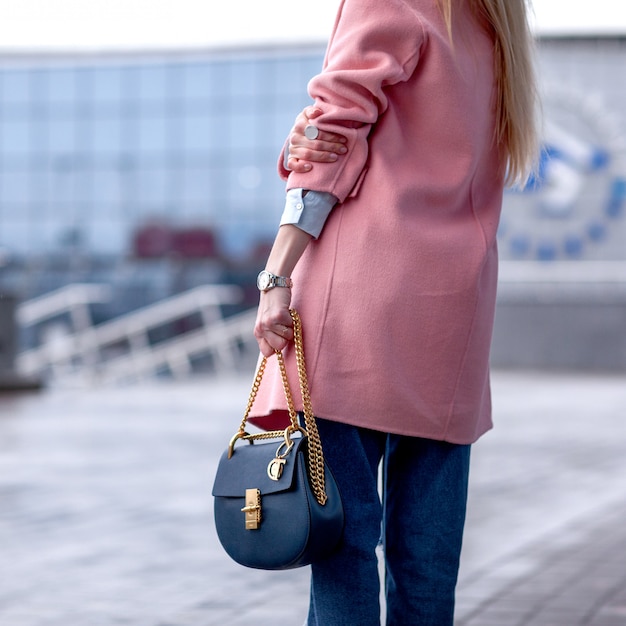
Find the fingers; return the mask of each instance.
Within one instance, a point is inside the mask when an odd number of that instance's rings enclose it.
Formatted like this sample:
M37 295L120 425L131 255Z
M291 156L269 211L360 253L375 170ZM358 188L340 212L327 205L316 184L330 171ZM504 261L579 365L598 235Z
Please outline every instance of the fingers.
M312 120L320 116L323 112L321 109L315 106L310 106L305 108L302 112L307 119L308 120Z
M260 349L264 356L270 356L277 350L282 351L293 338L293 322L289 310L291 293L289 289L279 287L261 294L260 303L254 330L254 334L257 340Z
M312 140L307 139L304 133L307 125L322 113L321 109L314 107L306 107L297 117L290 135L290 145L302 145L314 150L325 151L338 151L341 146L347 142L346 138L340 134L319 129L318 135L316 139Z
M317 140L313 141L307 140L306 144L302 142L296 136L295 141L290 140L289 149L289 157L303 160L307 160L317 162L335 162L339 157L347 152L346 145Z
M312 168L311 162L324 163L333 163L341 156L335 152L312 150L302 147L295 147L289 151L287 165L288 169L292 171L301 173L310 171ZM343 154L347 151L343 146L337 151Z
M296 148L288 153L288 168L295 171L309 171L312 167L311 163L333 163L340 157L335 153L323 152L315 151L304 148Z
M275 350L282 351L293 338L293 329L284 325L277 325L272 329L262 329L258 335L255 328L255 334L260 350L264 356L268 357L275 353Z
M290 171L300 173L304 173L309 171L312 169L312 165L309 163L292 157L288 157L287 167Z
M311 106L304 109L297 117L289 136L288 157L288 168L292 171L300 173L310 171L312 167L311 162L332 163L348 151L346 145L347 139L341 135L336 133L320 130L315 140L308 139L305 135L305 127L322 114L322 110L315 106Z
M315 119L320 116L323 112L321 109L315 106L309 106L299 113L296 119L295 126L299 126L303 129L310 121Z
M345 144L348 140L343 136L333 132L318 130L318 134L316 139L308 139L305 135L305 129L309 122L304 118L305 122L301 122L299 117L290 134L290 145L299 146L303 146L322 151L328 151L332 150L339 151L340 148L345 148Z
M290 136L288 150L288 167L293 171L302 172L311 170L310 162L329 163L335 162L339 157L347 152L347 148L342 141L338 142L332 139L338 136L333 133L324 133L320 132L318 139L314 140L307 139L304 135L294 131ZM303 161L308 163L300 163Z
M284 350L288 343L287 341L269 341L265 339L260 339L262 340L258 340L259 349L263 356L268 357L274 355L277 350L280 351Z
M320 133L317 140L308 139L301 133L295 130L290 133L288 146L289 152L295 156L297 151L299 159L303 154L314 153L332 153L336 156L340 154L345 154L348 150L345 140L341 139L333 139L338 136L333 133Z

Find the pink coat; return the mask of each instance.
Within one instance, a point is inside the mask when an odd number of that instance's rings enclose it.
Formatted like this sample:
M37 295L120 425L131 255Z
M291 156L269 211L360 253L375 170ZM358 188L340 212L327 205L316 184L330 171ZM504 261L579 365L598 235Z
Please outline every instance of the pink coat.
M310 173L288 175L288 188L301 187L334 193L339 199L319 239L310 244L294 272L293 305L302 316L313 409L319 417L388 432L470 444L491 427L489 356L496 295L497 265L496 233L501 209L503 186L502 154L494 142L493 42L461 2L456 3L452 47L436 0L342 0L322 73L310 81L309 92L325 113L315 122L320 128L340 132L348 138L349 153L333 164L315 164ZM284 418L285 404L275 358L271 359L253 415ZM295 383L294 355L289 347L286 359ZM271 417L256 422L270 427Z

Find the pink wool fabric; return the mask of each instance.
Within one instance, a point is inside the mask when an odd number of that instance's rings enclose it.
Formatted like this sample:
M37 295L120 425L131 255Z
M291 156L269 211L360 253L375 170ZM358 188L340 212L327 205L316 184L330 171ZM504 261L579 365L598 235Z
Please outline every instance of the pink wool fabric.
M501 209L503 188L502 152L495 143L493 43L463 3L455 3L452 45L437 0L344 0L341 4L322 72L310 81L309 93L324 113L314 122L320 129L338 132L348 137L348 154L332 164L316 164L308 174L291 174L278 165L289 189L299 187L329 192L339 198L318 240L311 242L294 273L293 306L301 313L313 407L318 417L387 432L469 444L492 427L489 376L489 356L496 295L497 269L496 233ZM259 426L271 427L285 418L285 403L276 358L271 358L253 413ZM291 379L298 385L292 346L285 352Z

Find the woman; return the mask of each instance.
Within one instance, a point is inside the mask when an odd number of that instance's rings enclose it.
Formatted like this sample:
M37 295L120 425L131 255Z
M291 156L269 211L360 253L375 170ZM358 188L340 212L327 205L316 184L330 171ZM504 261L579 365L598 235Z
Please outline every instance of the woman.
M261 294L255 333L263 355L287 348L287 360L294 376L290 305L302 314L312 399L326 458L341 489L346 518L343 542L334 556L313 565L308 626L371 625L380 624L378 567L375 549L383 531L387 623L395 625L446 626L453 624L454 598L465 513L470 445L492 427L488 368L497 276L496 236L504 185L526 180L535 157L534 86L525 0L342 0L322 72L308 84L314 103L305 138L301 115L291 135L290 155L282 154L279 168L287 179L288 201L268 262L258 281ZM255 407L257 423L269 426L284 416L281 380L272 358ZM377 490L378 465L383 462L382 504ZM291 172L282 164L288 155Z

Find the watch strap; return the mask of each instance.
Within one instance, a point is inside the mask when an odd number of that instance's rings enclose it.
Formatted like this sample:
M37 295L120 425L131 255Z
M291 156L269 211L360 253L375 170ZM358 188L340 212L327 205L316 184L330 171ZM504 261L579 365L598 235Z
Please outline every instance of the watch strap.
M291 288L293 284L292 278L276 275L266 270L262 270L257 277L257 285L260 291L266 291L275 287L280 287Z

